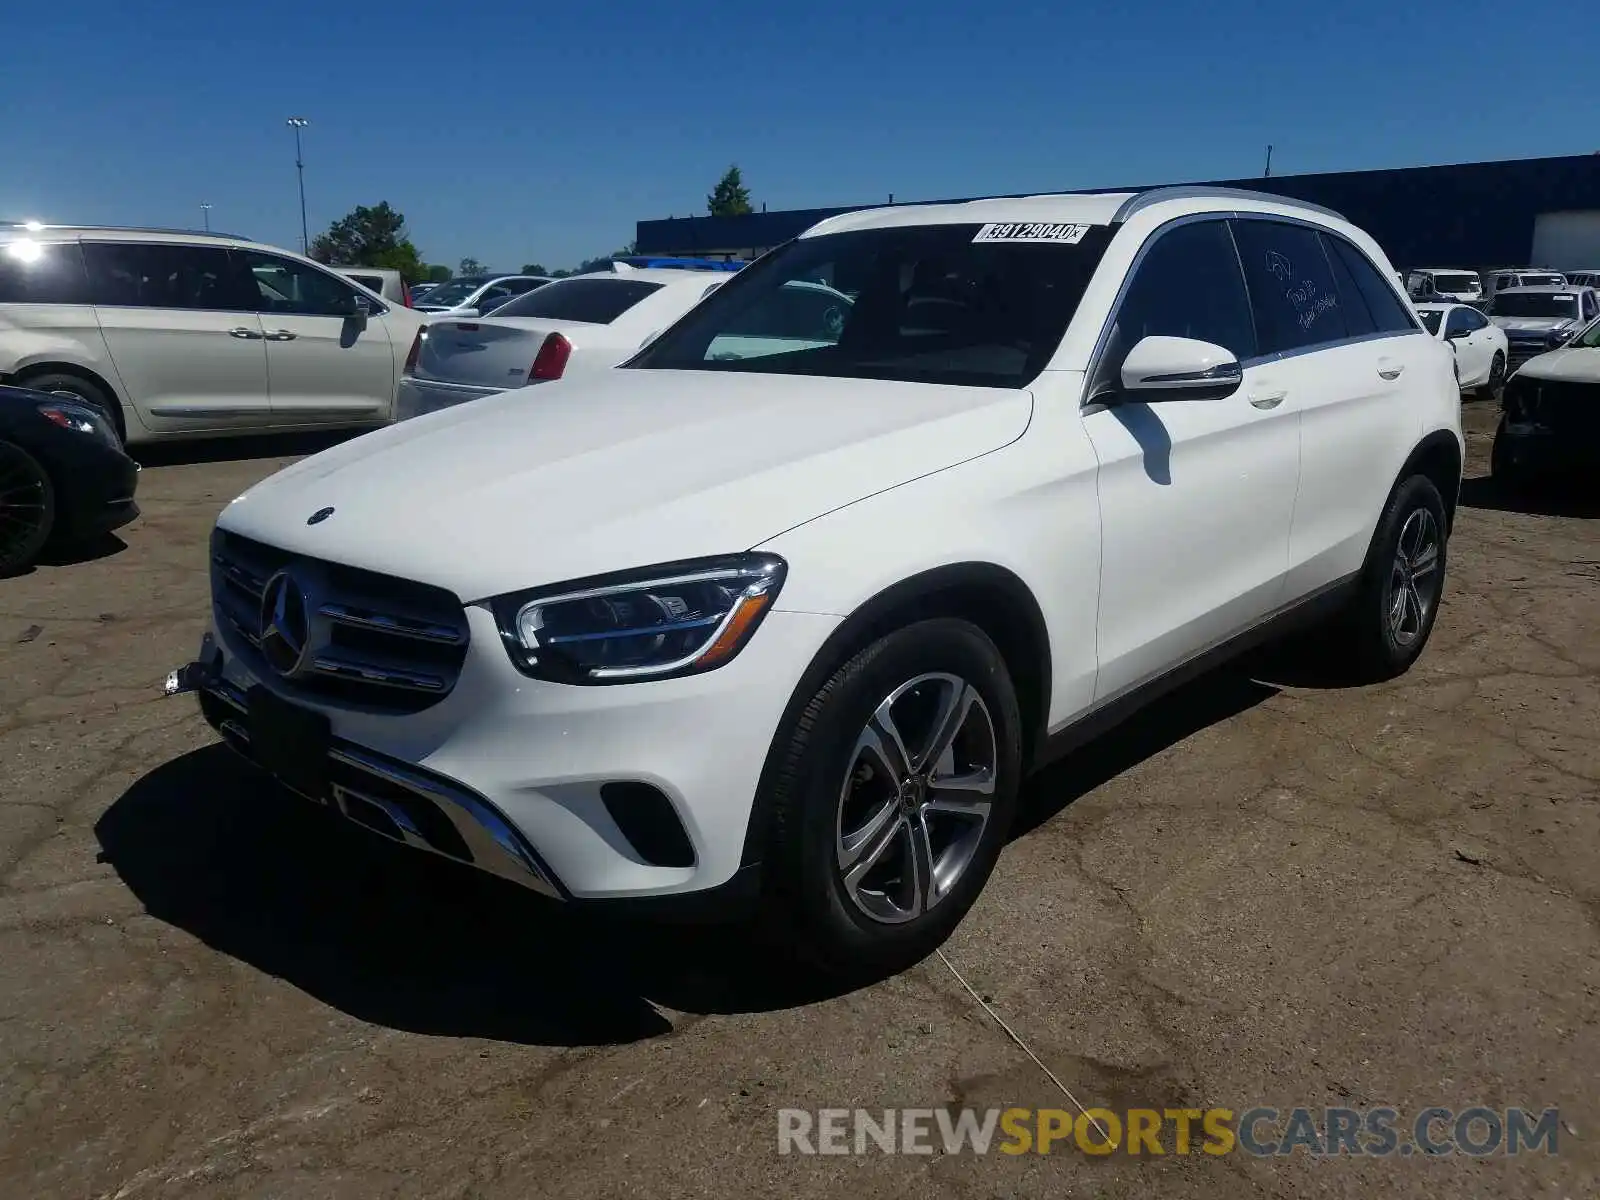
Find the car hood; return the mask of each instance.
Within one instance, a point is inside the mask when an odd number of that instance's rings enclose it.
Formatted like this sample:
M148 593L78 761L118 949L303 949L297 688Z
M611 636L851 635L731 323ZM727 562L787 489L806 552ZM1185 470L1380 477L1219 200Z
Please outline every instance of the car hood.
M1519 317L1497 316L1490 319L1494 324L1506 331L1546 332L1575 322L1573 317Z
M296 463L238 496L218 518L222 528L296 553L444 586L465 601L597 573L746 549L855 500L998 449L1022 435L1032 415L1032 395L1026 391L726 372L684 372L627 369L506 392L393 425ZM324 507L334 512L313 526L307 519Z
M1570 381L1600 384L1600 349L1576 348L1564 348L1534 357L1526 362L1517 372L1519 376L1556 381Z

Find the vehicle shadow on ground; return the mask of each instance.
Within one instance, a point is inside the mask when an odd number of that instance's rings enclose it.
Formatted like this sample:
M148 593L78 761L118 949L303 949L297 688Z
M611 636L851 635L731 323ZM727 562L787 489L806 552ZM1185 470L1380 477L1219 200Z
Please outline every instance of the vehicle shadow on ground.
M130 447L129 454L144 467L158 467L308 456L327 449L370 431L341 429L330 431L256 435L154 443Z
M1460 495L1460 505L1466 508L1520 514L1589 519L1600 517L1600 489L1591 481L1583 485L1576 481L1556 482L1543 486L1511 489L1489 475L1463 480Z
M127 544L114 534L107 533L87 540L62 544L51 543L28 565L8 571L0 571L0 579L18 578L32 574L42 567L58 568L78 565L110 557L127 549Z
M288 793L219 744L165 763L134 784L96 824L103 855L151 914L361 1020L413 1032L561 1046L625 1043L668 1033L674 1026L655 1004L688 1013L755 1012L798 1006L839 993L752 945L741 929L635 925L572 913L517 886L391 843Z

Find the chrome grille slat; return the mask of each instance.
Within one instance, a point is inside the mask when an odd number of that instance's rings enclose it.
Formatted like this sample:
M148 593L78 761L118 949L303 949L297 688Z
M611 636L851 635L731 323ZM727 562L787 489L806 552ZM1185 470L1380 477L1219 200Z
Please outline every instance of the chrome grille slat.
M321 560L305 558L219 529L212 541L212 588L217 627L257 676L273 679L287 691L321 703L369 711L413 712L435 703L453 689L463 664L470 635L460 600L439 588ZM313 642L307 663L291 677L280 676L263 658L260 636L262 602L270 580L284 569L303 584L308 596L315 591Z

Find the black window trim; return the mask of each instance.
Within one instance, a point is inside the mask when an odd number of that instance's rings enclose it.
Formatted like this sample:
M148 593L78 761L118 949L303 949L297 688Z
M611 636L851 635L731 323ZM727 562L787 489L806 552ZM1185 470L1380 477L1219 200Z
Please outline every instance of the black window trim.
M1155 244L1169 232L1184 225L1207 221L1229 222L1229 234L1237 257L1239 253L1230 222L1241 220L1256 220L1304 227L1329 238L1342 241L1370 266L1398 300L1411 325L1409 330L1385 330L1321 342L1240 360L1241 369L1288 360L1302 355L1365 342L1418 335L1432 337L1417 320L1409 297L1371 259L1361 248L1341 233L1324 224L1287 215L1229 210L1215 210L1178 216L1160 225L1147 236L1124 274L1088 360L1085 372L1085 393L1080 405L1083 410L1104 408L1103 402L1090 396L1118 316L1134 276ZM1249 297L1249 282L1240 259L1239 264L1241 278ZM1251 309L1253 324L1255 315L1253 303Z

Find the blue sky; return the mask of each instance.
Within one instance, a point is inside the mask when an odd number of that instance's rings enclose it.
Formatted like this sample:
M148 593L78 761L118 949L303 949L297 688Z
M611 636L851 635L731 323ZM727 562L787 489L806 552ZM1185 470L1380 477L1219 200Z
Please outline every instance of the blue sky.
M1392 5L1369 0L1297 5L1258 0L960 4L945 0L893 7L827 0L796 4L616 0L556 5L498 0L221 6L185 0L79 0L9 18L0 88L0 218L196 226L208 201L214 227L296 247L299 221L289 114L307 115L306 182L312 235L357 204L388 200L402 211L427 261L452 263L470 254L492 267L568 266L631 240L635 219L703 212L705 195L727 164L738 162L756 201L777 208L1212 178L1255 174L1271 141L1276 174L1572 153L1600 150L1594 66L1600 43L1569 10L1531 42L1514 6L1480 0ZM1495 83L1500 60L1514 62L1515 87Z

